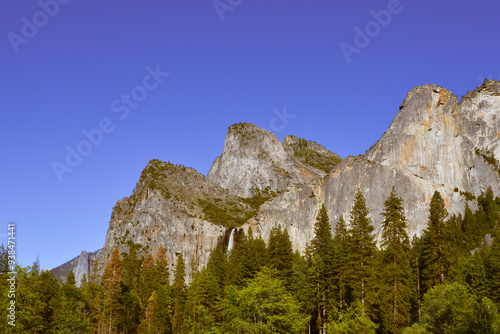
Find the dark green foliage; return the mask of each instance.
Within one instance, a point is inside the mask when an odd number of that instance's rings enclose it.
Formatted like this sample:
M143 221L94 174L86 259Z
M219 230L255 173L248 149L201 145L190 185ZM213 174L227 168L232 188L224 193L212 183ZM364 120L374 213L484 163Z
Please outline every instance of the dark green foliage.
M236 228L241 226L250 218L254 216L261 205L268 200L276 196L276 194L271 192L268 190L262 192L256 188L254 197L246 198L239 198L240 202L247 205L245 206L239 205L236 203L232 203L225 202L217 198L198 198L197 201L203 211L205 219L206 219L218 225L224 226L227 228Z
M350 233L350 249L348 258L349 268L347 274L348 284L352 290L353 299L360 301L363 312L365 312L367 307L374 303L374 275L376 248L373 233L373 226L371 221L368 217L369 214L364 197L358 188L354 201L354 205L350 213L351 226Z
M332 305L336 295L334 284L334 249L332 233L328 215L323 203L316 217L316 222L314 226L314 231L315 235L308 249L308 276L307 280L309 287L311 299L315 309L312 319L317 330L324 332L326 322L332 311Z
M333 240L335 248L334 267L334 274L335 280L334 282L338 290L338 295L335 304L341 314L346 310L347 305L352 302L352 291L348 284L348 277L349 265L348 261L351 247L350 242L351 241L348 229L343 217L340 217L337 223L335 231L335 236Z
M475 150L476 155L480 156L485 161L496 171L500 174L500 161L499 163L497 159L496 161L494 154L490 151L486 151L488 152L484 153L480 150L477 147Z
M393 333L400 333L408 325L410 318L411 274L409 254L410 247L409 238L407 232L407 223L404 213L403 200L398 197L393 187L390 195L384 203L384 210L381 215L385 218L382 222L382 234L381 275L380 279L381 289L380 293L381 297L381 304L382 323L386 332Z
M249 282L248 286L241 289L231 286L227 287L225 294L226 296L222 302L223 313L226 320L223 326L223 333L269 333L298 334L303 333L303 330L308 320L308 316L300 312L300 308L295 297L287 292L281 280L276 278L276 272L271 269L264 267L262 271L257 274L256 277Z
M209 270L216 280L219 286L220 290L223 290L225 283L227 259L224 253L223 248L220 242L211 254L207 266L207 270Z
M72 270L68 275L67 278L66 283L70 285L75 285L76 283L75 276Z
M438 285L433 288L425 295L423 305L423 314L421 324L422 329L427 333L452 334L461 334L480 333L485 334L492 333L498 333L500 330L500 319L497 308L488 298L484 298L480 299L470 293L466 287L456 282L449 285Z
M301 161L308 165L323 171L328 174L336 165L342 161L342 159L338 157L325 155L318 152L312 149L308 148L304 148L294 152L294 155Z
M281 230L280 226L274 226L271 231L268 245L269 263L271 267L276 269L279 274L282 274L287 277L292 268L293 262L293 251L291 242L288 233L286 229Z
M429 290L433 285L445 283L450 269L450 248L447 240L445 220L448 214L444 201L439 192L435 191L431 199L428 224L427 228L424 232L422 250L422 286L424 292Z
M342 161L342 158L335 155L329 155L323 154L315 150L308 147L308 141L298 138L296 142L290 145L294 152L294 156L298 158L303 163L328 173L333 169L333 167Z
M190 320L187 325L192 333L199 333L206 329L210 329L216 327L216 323L218 312L218 302L222 292L219 286L216 278L211 271L205 269L200 272L195 274L189 288L189 291L187 297L187 312L189 315Z
M341 313L337 319L326 324L327 333L352 334L375 334L378 327L363 311L363 308L358 304L354 304Z
M122 253L123 260L122 261L122 278L124 286L133 288L137 288L139 280L140 269L142 264L142 259L138 258L138 252L141 248L141 245L129 242L128 247L128 252Z
M237 216L241 212L237 211L235 212L229 208L225 208L225 203L221 202L219 206L216 202L211 202L207 200L203 199L198 199L198 203L202 206L203 211L206 220L213 222L215 224L224 226L227 228L233 228L241 226L246 220L246 216Z
M182 327L182 320L184 316L187 290L186 281L185 263L182 254L177 255L177 263L175 269L174 276L174 280L172 288L173 302L174 302L173 319L172 323L174 332L179 332Z
M497 228L494 234L494 239L489 256L489 272L490 276L488 281L489 285L489 296L500 306L500 228Z

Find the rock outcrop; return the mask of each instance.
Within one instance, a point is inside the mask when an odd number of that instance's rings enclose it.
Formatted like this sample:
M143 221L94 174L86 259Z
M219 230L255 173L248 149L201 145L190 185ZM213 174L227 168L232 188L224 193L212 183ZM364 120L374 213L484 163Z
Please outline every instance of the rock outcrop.
M89 253L83 250L80 255L67 262L60 266L51 270L50 271L60 278L65 282L68 275L71 271L74 273L77 286L80 286L84 275L88 275L90 269L91 261L97 259L100 251L101 250Z
M207 179L219 185L234 194L243 197L251 197L255 195L257 189L261 191L279 192L284 191L289 185L300 183L308 183L315 179L325 177L325 172L301 161L294 156L293 150L287 150L274 134L248 123L239 123L229 127L226 137L222 155L216 159L207 175Z

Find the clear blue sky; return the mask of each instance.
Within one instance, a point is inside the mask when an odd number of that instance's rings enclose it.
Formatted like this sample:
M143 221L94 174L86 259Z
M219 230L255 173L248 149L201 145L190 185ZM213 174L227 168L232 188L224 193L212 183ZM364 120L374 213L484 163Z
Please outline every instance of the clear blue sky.
M30 266L38 254L43 268L55 267L85 251L101 249L105 239L112 208L118 199L130 195L143 169L152 158L192 166L205 175L216 157L221 153L227 127L234 123L245 121L273 130L281 140L288 133L319 142L342 156L363 154L386 130L406 95L414 86L432 83L446 87L459 97L479 85L484 77L500 79L499 44L500 29L498 1L366 1L284 1L219 0L217 12L212 1L132 1L60 0L59 9L54 6L55 0L29 1L6 0L0 3L0 102L1 144L0 238L5 241L8 222L17 222L18 261ZM66 165L67 147L88 154L78 161L73 156L71 173L65 168L57 178L53 165ZM96 134L90 148L83 132L101 127L107 131L101 139ZM340 46L342 42L357 48L348 62ZM370 42L356 36L356 26L363 32L368 27ZM286 124L275 117L285 109L291 115ZM157 71L170 73L157 76L159 83L148 73ZM381 15L377 24L371 11L390 15Z

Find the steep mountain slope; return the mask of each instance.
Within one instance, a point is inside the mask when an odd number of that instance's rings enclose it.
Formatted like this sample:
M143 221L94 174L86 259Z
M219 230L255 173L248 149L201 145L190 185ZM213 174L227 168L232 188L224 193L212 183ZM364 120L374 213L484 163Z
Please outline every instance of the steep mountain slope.
M410 234L421 234L427 224L429 202L435 189L441 192L450 213L461 213L467 199L484 192L490 185L495 195L500 195L500 82L490 80L466 95L459 103L455 96L445 89L434 85L416 87L408 93L390 127L377 143L364 155L342 159L319 144L288 135L282 145L274 134L248 123L235 124L228 129L222 155L216 159L206 178L193 169L152 160L144 170L132 195L119 201L113 211L104 247L95 256L102 271L111 250L116 246L126 252L130 243L140 244L143 255L162 245L167 249L168 258L173 270L177 254L184 254L189 274L191 263L199 268L207 263L210 254L220 237L228 235L230 229L241 226L245 229L252 228L256 235L261 235L267 242L272 227L277 223L287 228L294 248L303 251L314 232L313 227L316 215L322 203L326 205L334 230L337 219L341 216L349 223L349 213L357 187L363 192L375 227L375 233L379 234L383 204L393 186L403 199ZM74 267L80 278L88 265L88 255L83 254L81 258L52 271L66 272Z

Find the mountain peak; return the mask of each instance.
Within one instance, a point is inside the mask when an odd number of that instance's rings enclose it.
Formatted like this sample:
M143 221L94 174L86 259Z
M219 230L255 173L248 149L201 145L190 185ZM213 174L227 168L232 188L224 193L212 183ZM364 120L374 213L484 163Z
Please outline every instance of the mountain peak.
M471 99L476 97L479 95L500 96L500 81L494 80L489 80L485 79L482 84L483 85L478 86L475 90L469 92L464 96L464 100Z
M325 172L302 162L294 156L293 151L287 150L274 134L249 123L238 123L229 127L226 137L222 155L216 159L207 175L207 179L221 186L236 195L243 197L252 197L259 191L267 190L273 192L279 192L285 190L290 184L309 182L316 178L325 176Z

